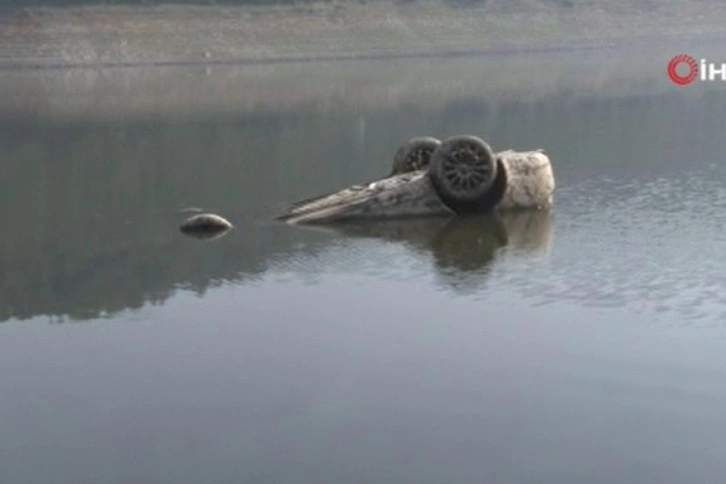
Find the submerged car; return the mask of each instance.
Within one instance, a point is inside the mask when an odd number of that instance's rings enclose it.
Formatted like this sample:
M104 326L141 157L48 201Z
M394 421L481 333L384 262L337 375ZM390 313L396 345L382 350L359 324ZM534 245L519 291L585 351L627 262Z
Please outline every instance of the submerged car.
M300 201L290 206L276 218L292 224L326 223L366 219L453 214L480 213L516 209L545 210L552 206L555 183L550 160L542 151L504 151L495 154L485 141L473 135L457 135L441 141L432 137L413 138L397 150L389 177L363 185L355 185L336 192Z

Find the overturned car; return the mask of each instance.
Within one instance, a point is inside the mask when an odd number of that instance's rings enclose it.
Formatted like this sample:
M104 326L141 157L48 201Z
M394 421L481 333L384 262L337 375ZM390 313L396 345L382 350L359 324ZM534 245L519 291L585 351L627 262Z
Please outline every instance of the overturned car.
M336 192L300 201L290 206L276 218L292 224L327 223L365 219L434 215L476 213L521 209L542 210L552 207L555 183L550 160L541 150L520 152L509 150L495 154L487 143L476 136L458 135L441 141L430 137L413 138L397 150L389 177L363 185L355 185Z

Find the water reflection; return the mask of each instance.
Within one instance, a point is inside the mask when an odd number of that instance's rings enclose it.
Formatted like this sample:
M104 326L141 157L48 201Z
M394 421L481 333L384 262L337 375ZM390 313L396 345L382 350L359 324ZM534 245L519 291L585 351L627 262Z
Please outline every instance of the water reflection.
M65 88L50 96L18 75L0 77L0 271L0 319L112 319L108 322L48 328L38 324L1 324L0 482L333 482L650 483L717 482L724 473L724 379L723 322L725 318L726 170L723 160L724 85L679 89L665 83L661 64L645 82L609 82L609 70L521 64L524 83L545 82L547 89L508 87L491 60L487 66L437 70L435 64L408 70L395 61L371 90L365 84L378 74L367 67L327 71L327 78L299 75L265 87L272 74L246 85L210 74L210 84L147 80L169 95L152 104L148 90L135 107L133 75L126 94L113 98L93 80L77 85L69 73L67 90L81 94L64 106ZM414 135L444 136L464 132L479 134L500 149L545 147L559 179L554 212L348 225L323 232L274 223L270 218L291 201L386 174L398 143ZM181 207L199 207L227 216L236 229L210 244L191 240L178 232ZM721 331L663 331L701 317ZM149 321L133 321L138 308L157 304ZM28 98L15 98L5 82L27 90ZM205 105L185 106L193 87ZM116 91L114 75L103 78ZM227 92L245 98L228 102Z
M432 217L379 221L351 222L322 227L318 226L302 227L300 229L318 231L353 238L368 238L402 244L420 256L431 258L437 279L442 285L459 293L470 294L481 289L499 254L504 251L521 255L541 255L547 252L552 242L552 213L548 211L525 211L520 212L453 217Z
M665 64L675 51L690 50L697 57L721 57L721 42L693 45L679 41L648 48L608 52L579 52L457 58L413 59L273 64L265 65L45 70L5 70L0 78L0 114L24 118L114 119L232 115L244 111L268 112L314 110L332 113L352 109L361 113L356 127L363 133L371 125L365 121L365 112L394 108L412 113L444 108L459 115L478 114L483 110L498 111L490 102L495 99L499 105L524 103L531 104L546 97L558 96L565 100L599 97L623 97L656 96L670 93L673 87L664 74Z
M722 273L716 257L697 259L691 254L705 254L702 240L711 240L709 254L720 252L716 236L706 239L697 234L712 234L712 225L726 223L713 202L721 203L723 113L726 91L717 83L678 90L667 84L658 57L620 69L615 55L604 62L550 59L541 87L492 76L492 72L524 73L541 68L542 59L485 60L490 70L468 60L414 63L308 66L221 71L202 76L221 91L203 96L204 106L192 103L202 83L193 69L167 92L162 87L170 71L127 72L128 84L121 88L110 73L89 75L87 84L72 82L84 73L33 71L28 82L19 72L0 79L9 94L0 101L0 226L11 227L0 240L0 321L44 315L86 319L168 301L178 288L189 288L200 294L227 281L242 285L265 277L273 263L304 254L312 258L333 245L366 235L402 242L404 247L434 261L427 267L441 285L462 292L479 290L506 253L532 253L549 246L552 221L519 217L504 221L432 220L350 228L333 236L272 224L271 217L291 201L379 177L389 171L396 148L410 136L474 133L491 142L495 150L547 148L557 176L558 241L550 271L498 281L496 285L528 294L551 294L551 300L593 305L614 300L633 306L655 292L629 268L639 259L661 267L643 247L662 226L688 225L691 248L678 248L678 234L668 233L669 246L684 254L672 273L690 275L693 262ZM224 214L239 229L207 245L181 236L177 231L180 207L198 207ZM680 180L690 172L696 182L667 192L657 180ZM677 277L664 283L670 293L681 294ZM666 221L660 215L664 193L671 197ZM618 285L591 282L594 265L602 281L623 281ZM704 217L690 208L708 200ZM23 92L39 102L31 108L23 104ZM93 106L95 97L115 105ZM623 198L623 188L639 196ZM137 93L145 100L131 103ZM616 263L628 254L628 264ZM606 250L614 256L597 257ZM574 243L578 236L589 244Z
M206 241L208 242L220 239L221 238L228 234L230 229L217 229L215 230L200 230L194 231L185 230L180 231L186 236L201 241Z

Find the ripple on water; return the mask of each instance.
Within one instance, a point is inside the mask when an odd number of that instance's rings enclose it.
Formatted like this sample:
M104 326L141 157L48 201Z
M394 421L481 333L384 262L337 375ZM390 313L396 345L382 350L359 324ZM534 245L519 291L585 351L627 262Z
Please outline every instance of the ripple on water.
M680 178L633 179L626 182L608 179L600 179L561 191L558 198L556 231L557 239L548 265L525 274L519 273L510 275L510 283L541 303L569 302L591 307L622 308L647 315L669 313L676 317L693 319L726 317L726 293L722 290L726 285L726 236L723 229L726 224L726 190L717 178L703 172Z

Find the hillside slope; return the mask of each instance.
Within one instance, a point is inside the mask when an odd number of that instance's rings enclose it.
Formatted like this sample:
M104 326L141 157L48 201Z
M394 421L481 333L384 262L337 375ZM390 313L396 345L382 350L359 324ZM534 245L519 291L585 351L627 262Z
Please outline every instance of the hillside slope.
M32 7L4 10L0 17L0 66L159 64L250 61L280 59L345 58L541 49L596 47L630 43L636 40L657 40L667 37L726 37L726 3L709 0L655 0L597 2L593 0L484 0L461 6L466 0L400 0L395 3L386 1L350 2L323 2L287 5L206 5Z

